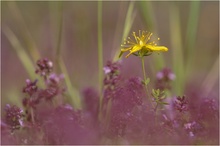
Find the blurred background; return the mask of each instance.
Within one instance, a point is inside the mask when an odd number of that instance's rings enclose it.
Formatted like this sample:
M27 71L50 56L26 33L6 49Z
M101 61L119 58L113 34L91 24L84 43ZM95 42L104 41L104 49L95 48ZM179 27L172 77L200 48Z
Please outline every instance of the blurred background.
M1 104L3 108L6 103L15 104L22 107L21 100L24 96L22 89L25 85L26 78L39 78L34 73L36 67L35 63L38 59L46 57L55 62L55 72L62 73L57 68L56 60L58 55L63 60L63 64L66 68L71 82L74 88L80 92L83 88L91 86L98 89L99 87L99 73L98 44L101 42L103 53L103 66L109 60L117 60L118 55L122 41L134 31L145 30L153 32L155 39L160 38L159 44L169 48L168 52L159 54L155 53L145 59L147 76L151 78L152 87L156 76L156 73L164 67L170 67L176 75L176 79L174 83L173 95L183 95L187 89L191 87L201 89L208 95L212 94L218 97L219 91L219 13L219 1L210 1L161 2L163 1L153 2L149 1L145 2L100 2L98 8L98 2L9 2L3 1L1 4L1 88ZM124 77L138 76L142 77L141 62L139 57L132 56L127 59L121 58L122 66L122 70ZM102 40L98 39L98 30L101 30ZM102 22L102 27L98 26L98 22Z

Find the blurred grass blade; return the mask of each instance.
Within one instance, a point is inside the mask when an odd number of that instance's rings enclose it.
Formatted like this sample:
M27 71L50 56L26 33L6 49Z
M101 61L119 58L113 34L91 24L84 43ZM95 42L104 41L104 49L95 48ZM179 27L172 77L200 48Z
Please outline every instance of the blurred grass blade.
M61 50L62 36L63 17L63 5L62 1L61 1L58 6L60 6L56 9L58 9L59 15L57 16L58 18L58 24L59 22L58 26L59 24L58 29L58 37L56 43L57 41L56 52L56 56L55 54L56 62L58 65L61 57Z
M212 67L207 75L204 80L202 84L203 89L202 87L202 89L206 91L202 92L205 94L204 97L208 96L214 87L217 82L218 84L219 70L219 57L218 57Z
M99 90L100 92L102 87L103 73L103 55L102 40L102 1L98 1L98 15L97 13L98 17L98 63L99 75L98 73L99 81Z
M187 57L186 68L186 77L190 73L193 68L194 64L194 60L195 48L196 38L198 22L199 17L200 5L200 1L191 1L190 4L190 10L188 22L187 27L185 43L183 44L186 44L186 50L187 54L186 59Z
M16 52L21 62L28 74L31 80L34 80L35 78L35 69L31 59L25 51L25 50L21 45L19 41L13 32L6 26L5 25L2 29L3 32L7 38L10 43L11 43L12 47Z
M152 3L149 1L140 1L142 2L138 2L139 8L140 6L141 13L144 19L145 25L146 23L147 31L154 32L155 32L155 26L153 14Z
M125 21L123 33L122 40L123 43L123 39L127 37L129 33L135 17L134 8L134 3L132 0L129 5Z
M103 95L102 91L103 83L103 51L102 44L103 46L102 42L103 44L102 35L102 1L100 1L102 0L98 1L98 5L97 16L98 18L97 19L98 29L97 27L98 31L98 40L97 38L98 42L97 41L98 45L98 75L99 91L100 94L99 99L99 116L98 116L100 120L102 117L102 107Z
M157 37L158 32L157 34L156 24L154 18L153 8L152 3L151 1L140 1L142 2L138 2L141 12L143 19L144 17L144 23L145 21L147 31L153 32L155 34L152 36L152 40L157 40L158 36ZM154 62L150 64L150 69L151 67L152 74L156 74L156 71L161 70L164 66L164 61L165 63L164 59L163 54L157 55L158 54L154 54L153 56L152 54L153 61Z
M56 16L58 20L58 29L57 38L56 43L57 41L56 48L56 52L55 59L57 64L59 68L59 73L60 71L64 74L65 78L64 77L65 81L68 91L67 89L68 94L69 92L69 97L75 109L79 109L81 108L81 104L80 95L77 90L73 87L65 64L62 58L61 53L62 36L63 20L63 3L61 2L57 3L53 3L54 4L59 4L57 5L53 5L54 6L56 6L55 10L58 12ZM52 8L52 3L51 3L49 3L51 7L52 10Z
M185 81L183 58L182 45L181 30L180 21L180 17L179 10L175 4L172 4L170 7L170 30L172 30L171 35L172 55L173 61L172 59L173 64L173 68L175 75L176 73L176 78L174 82L174 94L181 95L183 94Z
M36 44L33 38L23 17L20 10L19 9L15 1L13 3L12 1L8 3L9 8L13 15L15 20L19 22L18 24L22 24L21 25L23 32L22 34L24 35L25 41L28 46L27 50L28 50L33 60L33 61L37 61L40 57L41 58Z
M67 71L66 67L62 58L61 58L59 63L61 64L59 65L61 69L61 70L65 77L65 81L67 88L67 90L70 96L72 102L75 109L79 109L83 106L81 106L81 101L79 92L74 88L73 87L71 83L71 81Z
M133 13L134 9L134 6L135 2L131 1L129 4L128 10L127 12L125 21L124 26L122 38L121 44L123 42L126 37L127 37L130 31L134 21L135 15L134 11ZM120 49L117 49L117 50L114 56L113 61L117 61L119 58Z

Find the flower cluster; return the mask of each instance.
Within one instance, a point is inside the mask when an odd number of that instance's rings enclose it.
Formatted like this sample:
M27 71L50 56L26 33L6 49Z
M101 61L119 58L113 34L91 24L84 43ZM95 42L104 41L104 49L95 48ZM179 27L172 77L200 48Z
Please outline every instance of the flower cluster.
M5 113L6 113L5 117L5 121L7 125L9 125L12 132L17 129L18 129L23 126L23 121L24 115L23 110L16 106L15 105L11 106L8 103L5 107Z
M26 79L26 85L23 89L25 96L23 100L23 105L25 112L16 106L10 106L8 103L5 108L5 115L1 123L3 138L2 144L6 144L10 145L14 144L31 145L35 144L50 145L86 145L90 144L97 145L103 144L112 145L118 144L129 145L137 144L144 145L148 144L153 145L175 145L204 144L208 145L215 144L219 144L219 110L217 102L218 98L207 97L203 98L201 92L196 96L188 92L185 96L172 95L170 92L171 86L170 82L175 79L175 75L169 68L165 68L158 72L156 76L156 89L152 89L152 95L149 89L151 83L149 78L147 78L145 73L144 56L148 56L153 52L168 51L166 47L157 45L154 41L150 42L152 33L144 31L140 31L138 36L133 32L134 41L130 37L122 46L120 57L124 52L129 51L126 58L132 54L140 57L142 61L142 68L144 75L144 80L139 77L130 77L126 78L121 70L121 62L114 62L108 61L106 65L103 69L104 73L103 85L100 92L91 87L82 90L82 107L76 108L67 103L68 100L76 97L70 97L66 100L64 100L66 89L62 82L64 76L53 73L53 62L46 58L37 61L37 66L36 73L43 77L38 80L33 81Z
M54 73L52 73L53 69L52 71L53 64L52 61L51 61L46 58L45 58L37 61L37 65L38 69L36 69L36 73L40 73L44 80L45 88L39 88L37 85L38 80L33 81L33 82L29 79L26 80L26 85L23 89L23 92L27 94L22 103L25 108L26 117L28 121L31 121L36 119L33 116L34 113L38 105L39 106L42 102L40 101L52 101L58 96L65 92L65 88L63 88L62 81L64 77L61 73L61 75L58 75ZM62 97L59 97L59 102L62 102Z
M174 107L180 112L184 112L188 110L188 103L185 96L180 97L179 95L175 100L174 103Z
M114 62L108 61L106 65L103 69L105 74L104 81L104 86L105 88L104 93L104 97L107 99L109 99L110 96L108 96L116 90L113 89L117 87L119 82L120 82L121 77L120 75L120 71L121 67L120 62Z
M173 81L175 79L175 75L171 70L170 68L164 68L156 74L156 89L164 90L167 89L171 89L171 83L170 85L171 81Z
M35 93L37 92L38 88L36 84L37 84L37 80L36 80L33 82L29 81L31 80L29 79L26 80L26 85L23 89L24 94L25 93L26 93L30 94L28 95L31 96Z
M52 72L53 66L52 60L51 62L49 59L45 58L44 59L38 60L37 63L38 68L37 68L35 72L38 73L46 79L47 78L47 74L48 75Z
M156 103L156 107L161 105L161 110L156 110L150 105L146 94L145 87L140 77L122 78L123 74L120 74L120 65L117 61L116 63L108 62L104 69L105 74L103 90L103 104L101 109L99 101L100 96L96 90L90 87L83 90L83 108L76 110L70 105L63 102L55 102L58 97L62 100L62 93L66 90L61 83L63 76L52 73L48 74L46 80L43 80L45 84L45 89L39 86L37 81L26 80L26 85L22 91L27 94L23 101L25 112L23 113L21 109L15 106L6 105L5 110L6 114L2 124L3 129L3 144L43 144L41 145L50 144L58 145L65 144L69 145L76 144L142 144L165 144L169 145L173 144L177 145L182 144L214 144L218 143L218 116L218 106L216 100L212 99L194 97L191 93L186 96L178 96L172 99L170 98L171 102L167 105L164 95L165 91L152 89L152 95ZM170 80L169 76L167 72L163 73L163 78ZM13 136L7 130L13 131ZM162 106L166 105L166 109Z
M66 89L61 86L60 84L64 77L61 73L61 75L58 75L54 73L53 74L52 73L46 81L47 88L41 91L40 96L40 97L44 97L47 100L51 100L56 96L63 93L63 91L64 93Z

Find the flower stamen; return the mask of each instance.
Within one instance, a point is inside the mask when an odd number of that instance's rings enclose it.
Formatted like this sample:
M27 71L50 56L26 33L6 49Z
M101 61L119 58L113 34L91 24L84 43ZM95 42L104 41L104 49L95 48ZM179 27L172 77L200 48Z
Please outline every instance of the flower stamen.
M121 45L122 49L121 48L121 52L119 56L120 57L124 52L129 51L129 54L126 55L126 58L133 54L140 57L144 56L148 56L149 55L153 52L169 51L168 50L168 48L164 46L157 46L157 43L155 41L149 42L153 33L145 31L143 31L139 30L139 33L138 37L134 31L132 34L132 35L135 40L135 42L132 38L128 37L127 40L125 38L123 45ZM156 39L159 40L160 40L160 38Z

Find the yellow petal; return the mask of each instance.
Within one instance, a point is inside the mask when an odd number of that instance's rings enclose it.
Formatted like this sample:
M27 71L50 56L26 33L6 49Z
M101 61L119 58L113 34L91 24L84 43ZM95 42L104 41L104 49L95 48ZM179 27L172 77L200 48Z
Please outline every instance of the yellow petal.
M127 58L133 53L137 52L137 51L141 50L141 47L137 45L135 45L130 51L130 53L125 57Z
M150 45L146 45L146 48L150 49L152 51L165 51L163 52L168 51L168 48L164 46L156 46Z

